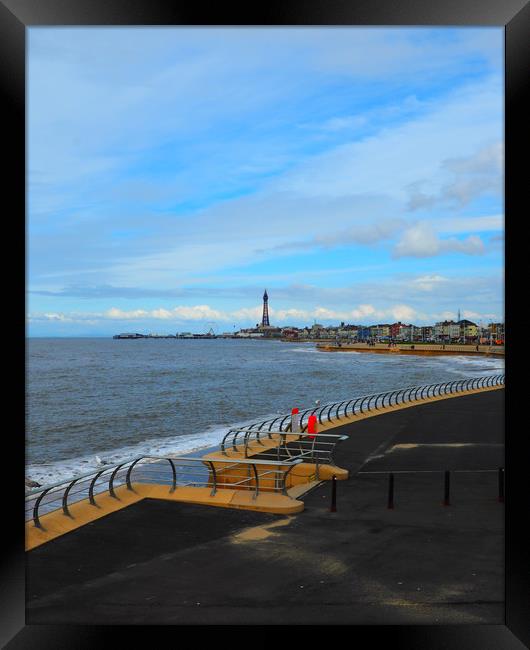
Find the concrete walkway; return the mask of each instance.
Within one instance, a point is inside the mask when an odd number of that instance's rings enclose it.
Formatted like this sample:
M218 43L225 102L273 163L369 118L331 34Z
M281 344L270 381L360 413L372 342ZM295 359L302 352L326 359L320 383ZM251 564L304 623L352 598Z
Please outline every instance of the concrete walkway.
M451 475L451 506L443 507L443 470L494 470L503 465L504 389L425 404L363 420L337 429L351 438L336 449L335 461L352 472L350 480L337 483L337 513L329 512L331 484L325 482L304 496L305 512L286 517L238 510L221 509L145 499L27 553L27 623L134 624L164 623L181 624L395 624L504 623L504 506L497 501L497 472L462 472ZM387 509L387 474L367 474L393 470L436 470L432 473L395 474L395 509Z

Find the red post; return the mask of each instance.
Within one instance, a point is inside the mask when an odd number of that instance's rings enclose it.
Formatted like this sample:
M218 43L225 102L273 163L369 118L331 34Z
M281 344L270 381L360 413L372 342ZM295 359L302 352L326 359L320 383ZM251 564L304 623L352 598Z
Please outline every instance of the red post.
M315 437L315 435L310 435L312 434L316 434L317 432L317 416L313 414L309 416L308 420L307 433L310 434L309 437Z

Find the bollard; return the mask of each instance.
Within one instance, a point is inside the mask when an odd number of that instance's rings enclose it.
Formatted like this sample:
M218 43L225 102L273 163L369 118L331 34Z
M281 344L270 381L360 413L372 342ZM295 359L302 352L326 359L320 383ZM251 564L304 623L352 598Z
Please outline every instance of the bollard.
M307 433L308 433L310 438L314 438L316 436L310 434L316 434L317 432L317 416L313 414L308 417Z
M390 509L394 509L394 475L393 473L389 473L388 499L387 508Z
M499 468L498 473L498 488L499 492L498 497L498 502L500 503L504 503L504 470L503 468Z
M443 505L445 506L449 506L450 504L450 472L446 470L445 472L444 483L444 498Z
M332 475L332 492L331 501L330 512L336 512L336 475Z

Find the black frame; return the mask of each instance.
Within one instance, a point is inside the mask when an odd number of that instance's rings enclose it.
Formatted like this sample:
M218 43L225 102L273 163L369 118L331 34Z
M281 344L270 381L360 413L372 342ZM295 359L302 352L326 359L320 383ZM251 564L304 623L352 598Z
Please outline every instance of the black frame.
M21 332L9 346L16 354L15 386L24 403L24 371L21 363L25 350L25 305L21 304L25 289L25 269L22 265L25 253L25 206L25 27L43 25L327 25L472 25L505 27L505 136L506 158L505 205L506 220L505 233L511 242L527 213L516 223L517 208L528 202L528 165L525 161L525 139L528 135L528 93L524 94L530 67L530 7L527 0L460 0L456 2L429 0L319 0L276 0L243 9L221 3L183 5L169 0L0 0L0 82L4 120L4 160L8 161L4 186L13 199L11 213L4 213L6 222L16 213L16 229L9 246L19 254L15 257L18 274L14 274L12 264L5 278L16 276L17 331ZM506 412L510 413L511 431L519 434L509 438L506 447L506 488L508 499L505 526L506 554L506 625L418 626L356 626L346 632L354 644L359 641L359 632L367 632L371 648L386 641L389 647L413 649L477 648L491 650L530 647L529 537L525 530L529 512L524 449L526 431L521 418L518 426L513 426L515 411L524 401L525 379L511 381L518 356L510 345L506 350L509 389L506 395ZM6 544L1 558L0 595L0 643L8 648L93 648L125 643L129 632L134 633L134 640L152 642L158 630L140 627L25 626L23 510L17 499L3 498L4 519ZM10 439L14 486L21 486L24 472L24 442L19 433L24 425L24 416L18 417L19 426L4 431ZM518 276L514 269L517 260L513 258L506 265L506 319L516 335L518 299L526 300L526 293L511 299ZM518 270L526 280L527 274L522 267ZM194 636L203 630L191 629Z

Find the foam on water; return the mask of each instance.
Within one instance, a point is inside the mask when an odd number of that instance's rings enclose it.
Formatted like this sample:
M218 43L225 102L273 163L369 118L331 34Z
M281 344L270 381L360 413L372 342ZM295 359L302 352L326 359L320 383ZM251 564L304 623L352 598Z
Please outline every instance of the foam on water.
M228 425L213 425L201 433L147 440L136 444L119 448L110 453L104 453L95 449L93 454L42 464L27 464L26 469L26 477L39 483L43 486L59 483L91 472L99 471L103 467L95 460L98 455L105 465L115 465L125 461L143 456L165 456L192 455L196 452L203 452L209 449L218 449L223 438L230 428L243 427L248 426L257 420L248 420ZM257 421L279 417L277 413L265 416Z
M200 455L210 448L217 448L230 427L241 427L290 412L291 407L312 408L317 397L324 404L408 386L416 386L504 373L504 359L499 357L390 355L345 351L329 353L317 350L312 343L287 344L278 342L211 341L194 343L174 341L141 342L87 340L83 341L36 341L31 344L28 400L27 477L45 486L100 469L96 455L111 465L144 455Z

